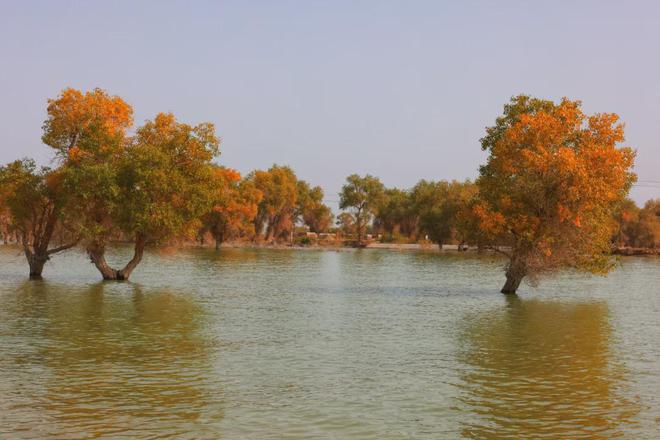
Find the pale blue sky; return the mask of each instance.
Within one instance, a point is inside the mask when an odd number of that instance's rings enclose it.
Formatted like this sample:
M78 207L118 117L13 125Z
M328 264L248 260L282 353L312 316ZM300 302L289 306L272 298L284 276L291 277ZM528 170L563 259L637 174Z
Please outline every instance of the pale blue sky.
M29 155L46 164L53 154L39 142L46 100L68 86L84 89L101 87L133 104L138 123L160 111L172 111L185 122L214 121L223 140L221 162L244 172L278 163L291 165L300 177L325 188L331 201L347 175L354 172L378 175L387 186L411 187L418 179L473 179L485 157L477 142L511 96L520 93L555 99L565 96L583 101L586 112L618 112L627 125L627 144L639 150L636 169L642 181L660 181L660 2L648 1L516 1L245 1L0 1L0 163ZM639 202L660 195L660 182L635 186L632 196Z

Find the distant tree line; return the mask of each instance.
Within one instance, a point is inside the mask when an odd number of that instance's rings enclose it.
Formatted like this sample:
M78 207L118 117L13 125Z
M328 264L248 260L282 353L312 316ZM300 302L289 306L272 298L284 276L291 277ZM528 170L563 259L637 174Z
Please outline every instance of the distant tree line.
M217 248L225 241L243 240L267 243L293 242L297 227L317 234L332 232L361 247L370 235L384 241L452 243L494 250L507 258L505 293L514 293L525 276L533 282L538 276L564 266L602 274L611 268L611 246L660 247L660 200L651 200L641 209L626 197L636 176L630 171L635 157L631 149L618 146L623 139L623 128L615 114L583 115L579 102L565 99L558 103L521 95L513 98L481 141L482 148L490 154L476 181L420 181L410 189L388 188L375 176L349 175L339 195L340 214L335 218L324 200L324 190L298 178L290 167L277 165L242 176L237 171L214 163L220 152L220 142L211 123L190 125L177 121L172 114L162 113L133 130L133 108L122 99L99 89L86 92L66 88L58 97L49 101L41 141L54 150L56 167L39 167L30 159L17 160L0 168L0 233L5 241L13 239L22 244L32 278L40 278L45 263L56 253L80 245L105 280L126 280L139 264L148 245L184 240L203 242L211 236ZM111 267L105 258L111 243L121 241L133 244L133 256L121 267Z
M626 247L637 248L660 249L660 199L648 200L643 207L639 207L630 199L626 198L621 204L615 214L616 224L616 232L613 238L614 245L620 248Z

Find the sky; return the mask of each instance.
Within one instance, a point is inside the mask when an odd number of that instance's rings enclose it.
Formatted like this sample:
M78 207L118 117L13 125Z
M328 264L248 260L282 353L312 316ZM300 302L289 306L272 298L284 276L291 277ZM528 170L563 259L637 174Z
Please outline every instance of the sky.
M630 194L638 203L660 196L660 2L652 1L408 1L365 0L245 1L0 1L0 163L28 156L49 165L54 153L39 140L47 101L67 86L84 90L100 87L132 104L137 125L163 111L171 111L184 123L214 122L222 141L220 163L245 173L277 163L291 165L299 177L325 189L327 202L333 206L345 177L353 173L378 175L386 186L409 188L420 179L474 179L486 157L478 144L486 126L492 125L509 98L520 93L556 100L564 96L582 101L585 112L616 112L626 124L626 145L636 149L639 181Z

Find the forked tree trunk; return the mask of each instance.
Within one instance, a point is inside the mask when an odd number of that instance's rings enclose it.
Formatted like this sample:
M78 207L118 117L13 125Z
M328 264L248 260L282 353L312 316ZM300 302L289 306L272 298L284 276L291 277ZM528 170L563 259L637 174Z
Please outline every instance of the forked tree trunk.
M104 280L128 280L133 271L141 261L143 256L146 243L146 239L141 235L137 235L134 248L134 254L131 260L121 269L115 269L110 266L105 259L105 245L97 242L93 242L87 247L88 254L92 262L102 275Z
M511 261L507 269L506 274L506 281L500 293L507 294L516 294L517 290L526 274L526 269L524 265L520 263L515 261Z

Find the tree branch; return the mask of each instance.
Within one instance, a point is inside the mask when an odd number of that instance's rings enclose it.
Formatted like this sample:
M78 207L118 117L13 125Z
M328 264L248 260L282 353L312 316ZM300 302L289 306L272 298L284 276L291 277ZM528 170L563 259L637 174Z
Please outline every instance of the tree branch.
M47 255L51 255L71 248L75 246L79 243L80 239L78 238L73 242L54 248L47 251Z

